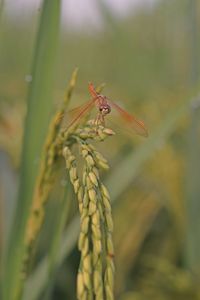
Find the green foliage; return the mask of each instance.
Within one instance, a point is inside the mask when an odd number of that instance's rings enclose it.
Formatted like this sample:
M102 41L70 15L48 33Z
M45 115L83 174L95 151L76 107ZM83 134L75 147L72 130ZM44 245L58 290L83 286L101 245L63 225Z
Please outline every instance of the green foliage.
M21 168L21 175L18 200L16 209L16 213L13 222L13 226L11 230L10 242L7 248L4 281L4 295L5 299L19 299L21 292L23 279L21 274L22 262L24 250L24 239L25 229L32 199L35 180L38 170L38 163L40 158L49 120L51 110L54 73L54 66L56 55L56 51L58 39L59 19L60 4L59 1L54 2L46 0L43 6L40 25L38 35L33 63L32 80L29 91L28 100L27 115L25 125L24 139L21 159L22 163Z
M187 266L197 272L198 272L199 268L199 255L200 251L199 228L199 201L200 187L199 183L200 173L200 167L199 152L200 154L199 129L200 112L199 107L199 98L191 104L190 121L188 132L188 145L186 163L187 161L187 174L186 181L187 179L186 198L186 206L187 210L186 214L188 223L187 230L186 249L185 253L186 257L186 262Z
M200 234L199 219L199 103L198 98L193 100L194 88L198 91L199 71L199 25L200 7L198 1L183 0L167 1L159 1L150 9L142 8L120 20L103 2L99 0L97 6L104 22L103 31L71 31L69 27L63 30L59 52L57 69L53 68L58 38L59 1L45 1L41 18L41 24L36 45L33 45L33 37L38 19L36 15L16 21L4 15L1 21L0 66L4 73L0 75L0 148L11 156L13 169L19 166L19 156L22 131L22 117L24 113L24 101L26 89L23 83L24 75L29 73L31 52L35 53L33 64L33 80L29 85L28 113L24 128L24 139L21 160L21 172L19 196L14 219L8 221L13 223L9 247L4 249L8 261L4 264L6 275L0 285L4 288L6 300L13 300L15 291L22 283L19 275L22 256L22 242L28 214L33 196L33 188L40 163L34 164L35 158L40 158L45 137L48 133L49 116L53 108L53 95L57 105L65 87L66 78L77 65L80 69L79 82L75 90L72 107L88 100L87 81L106 82L105 95L116 101L121 100L120 104L130 111L144 119L149 131L149 136L147 140L119 132L117 127L110 125L117 135L97 146L112 166L106 175L100 174L110 192L114 211L114 238L116 270L115 296L119 300L150 299L199 299L199 238ZM57 183L49 200L45 224L36 248L36 252L25 286L23 300L54 299L75 299L75 284L79 260L76 244L80 229L75 196L68 195L68 183L65 192ZM0 205L4 208L4 199L0 192ZM7 219L7 211L2 208L3 214ZM61 171L57 179L63 181ZM0 234L5 235L3 228ZM190 269L195 272L191 276ZM1 187L4 195L6 190Z

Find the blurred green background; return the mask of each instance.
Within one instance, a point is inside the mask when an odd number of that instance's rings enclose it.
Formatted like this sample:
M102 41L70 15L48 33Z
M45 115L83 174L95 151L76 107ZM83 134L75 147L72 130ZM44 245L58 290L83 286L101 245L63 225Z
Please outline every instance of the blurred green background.
M116 275L115 291L116 299L123 300L164 299L200 299L199 277L200 265L200 99L198 95L199 80L200 20L200 4L198 0L163 0L135 5L131 2L117 1L129 9L116 13L114 0L111 6L105 1L99 0L87 5L72 3L81 16L88 8L91 14L81 21L74 15L63 5L63 19L57 53L53 96L54 104L50 109L53 113L61 102L67 83L74 68L79 67L78 80L70 107L76 106L88 100L87 82L92 81L96 85L105 82L104 94L143 120L149 131L149 138L145 139L135 136L130 137L119 131L116 136L97 146L110 163L110 170L101 176L108 187L113 201L114 232ZM31 66L42 5L36 4L28 9L23 1L12 5L12 1L4 1L1 6L0 21L0 215L0 250L5 249L16 205L20 164L20 158L27 93L31 80ZM51 281L41 279L40 268L48 251L56 220L55 215L62 192L60 188L65 178L64 173L53 189L47 209L47 214L32 266L31 273L27 286L27 293L24 299L75 299L76 277L79 260L79 255L76 244L78 230L76 198L70 193L70 211L67 218L64 239L67 238L64 253Z

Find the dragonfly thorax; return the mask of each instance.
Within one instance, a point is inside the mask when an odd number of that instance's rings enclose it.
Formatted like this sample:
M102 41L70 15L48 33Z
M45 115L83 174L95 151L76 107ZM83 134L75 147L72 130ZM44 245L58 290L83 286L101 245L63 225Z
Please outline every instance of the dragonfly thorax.
M101 114L105 116L106 115L110 113L111 112L111 108L110 105L106 104L102 104L99 106L99 110Z

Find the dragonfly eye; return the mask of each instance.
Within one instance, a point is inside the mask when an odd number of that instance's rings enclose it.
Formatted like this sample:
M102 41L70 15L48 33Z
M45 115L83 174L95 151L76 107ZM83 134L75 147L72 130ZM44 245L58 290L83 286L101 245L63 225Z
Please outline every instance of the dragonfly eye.
M99 111L104 115L105 115L111 112L111 109L109 105L102 105L99 107Z
M106 111L107 114L111 112L111 107L108 105L107 104Z

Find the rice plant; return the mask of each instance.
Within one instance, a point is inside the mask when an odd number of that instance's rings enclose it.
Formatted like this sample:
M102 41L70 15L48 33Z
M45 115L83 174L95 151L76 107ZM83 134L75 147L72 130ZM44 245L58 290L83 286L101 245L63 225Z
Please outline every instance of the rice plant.
M77 299L156 300L199 299L199 165L199 30L199 3L195 0L156 1L152 6L142 6L119 18L109 6L100 0L94 2L102 23L102 27L76 31L69 22L60 28L61 1L44 0L32 15L26 16L21 8L20 17L7 14L7 1L0 1L0 198L0 249L1 259L0 288L1 298L6 300ZM148 125L149 137L145 139L120 132L118 124L109 123L110 116L106 117L106 126L87 113L79 122L67 122L73 126L65 126L64 115L71 120L69 110L85 101L90 101L86 87L90 80L96 82L106 82L107 86L99 85L99 92L104 88L105 93L119 105L142 117ZM32 67L30 72L30 61L32 56ZM78 79L76 65L79 69Z

